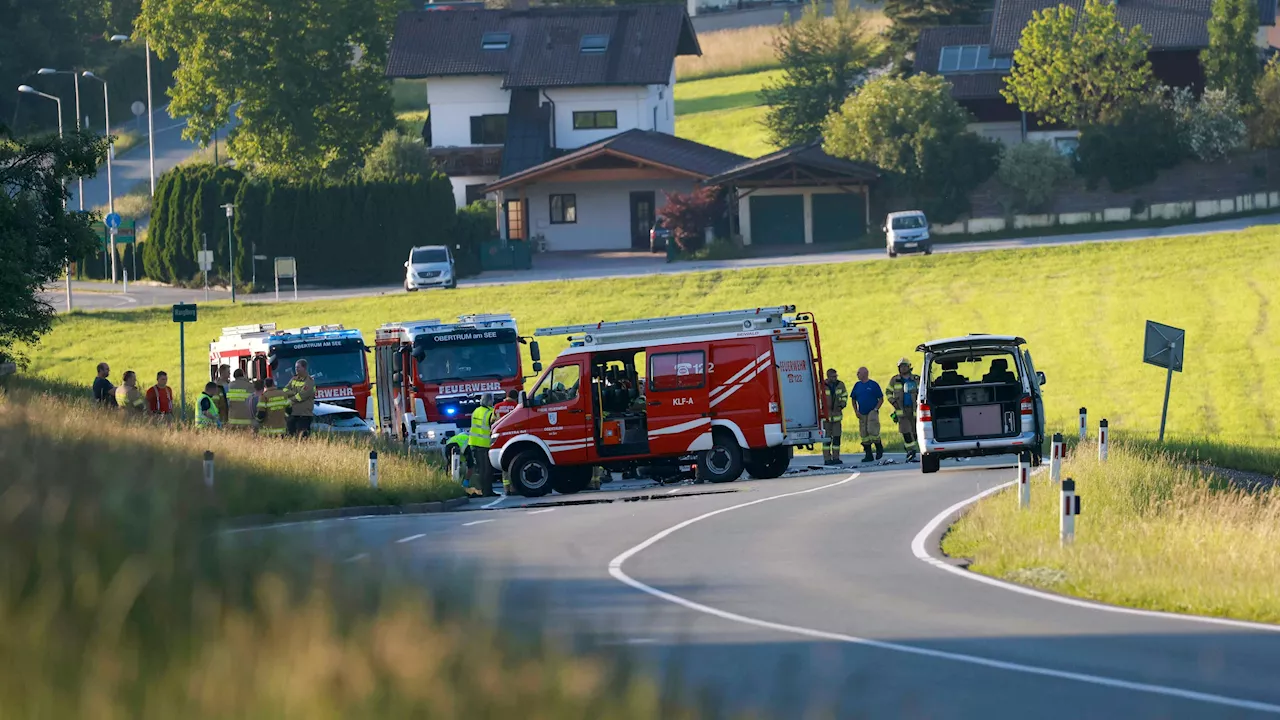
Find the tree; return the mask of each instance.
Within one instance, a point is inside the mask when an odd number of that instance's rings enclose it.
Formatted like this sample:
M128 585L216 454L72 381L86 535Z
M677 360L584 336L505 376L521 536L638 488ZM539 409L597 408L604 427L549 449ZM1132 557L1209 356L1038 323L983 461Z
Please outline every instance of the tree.
M995 173L999 154L999 145L967 131L968 114L951 96L949 83L936 75L923 74L904 79L885 76L869 82L846 101L840 112L831 116L824 125L825 151L832 155L871 164L891 173L896 184L919 202L922 209L936 222L951 222L968 208L968 192Z
M824 19L821 6L815 0L804 9L799 21L786 20L775 37L774 48L783 70L782 77L761 90L762 99L769 108L764 122L774 143L782 147L820 140L822 121L838 108L863 78L878 55L877 45L867 30L865 13L849 9L849 0L833 0L833 17Z
M1187 157L1188 149L1179 131L1171 106L1161 90L1145 93L1129 101L1116 112L1108 123L1087 126L1081 130L1076 155L1077 169L1091 189L1095 188L1104 177L1113 191L1120 191L1146 184L1156 179L1159 170L1173 167Z
M981 0L883 0L882 10L891 23L886 33L890 56L901 75L906 74L910 67L909 57L913 54L922 29L939 26L976 24L983 9L989 5Z
M1255 84L1255 105L1248 121L1250 144L1256 148L1280 148L1280 56L1276 56L1269 61L1264 71Z
M723 193L719 187L704 186L696 188L691 193L665 192L665 204L657 212L665 227L671 230L681 250L687 252L699 249L703 245L705 228L711 227L724 211Z
M62 276L66 259L83 256L97 245L96 233L89 227L95 219L92 215L66 211L65 204L68 197L64 184L79 176L92 176L106 154L106 141L86 133L73 133L64 138L46 136L23 140L12 139L6 127L0 124L0 359L9 358L22 362L25 358L15 345L33 343L51 327L54 309L38 295L44 286Z
M380 143L367 157L362 172L362 176L366 181L387 180L392 181L413 177L430 178L435 172L434 164L423 143L393 130L384 134Z
M1225 89L1209 89L1197 100L1189 88L1176 88L1167 94L1167 102L1174 118L1182 144L1190 154L1203 162L1212 162L1222 158L1244 145L1247 133L1238 99Z
M1114 6L1105 0L1086 0L1082 13L1066 4L1037 11L1022 33L1002 95L1025 112L1040 114L1047 122L1061 122L1076 127L1097 124L1121 110L1124 104L1151 84L1153 78L1147 54L1150 46L1149 36L1138 27L1126 29L1117 20Z
M1209 46L1199 54L1205 73L1207 88L1225 90L1243 105L1251 105L1254 99L1254 85L1261 72L1261 61L1255 41L1260 22L1257 0L1213 0L1210 18L1208 22Z
M148 0L138 24L160 55L176 54L180 62L171 94L171 113L190 116L183 136L208 143L214 130L226 122L234 104L239 122L228 139L230 153L240 165L265 174L342 177L358 169L364 156L394 124L387 82L383 76L391 27L400 0L238 0L234 2L190 2L186 0Z
M1035 212L1044 210L1052 201L1057 188L1072 177L1073 172L1070 161L1048 142L1024 142L1009 148L1002 157L997 175L1000 181L1014 193L1014 209L1020 212Z

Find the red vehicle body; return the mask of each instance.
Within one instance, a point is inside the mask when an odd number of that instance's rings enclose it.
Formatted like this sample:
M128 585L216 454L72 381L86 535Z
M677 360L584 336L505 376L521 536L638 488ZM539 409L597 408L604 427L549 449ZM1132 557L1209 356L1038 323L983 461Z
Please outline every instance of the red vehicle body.
M210 345L210 378L215 378L219 366L224 364L244 370L249 379L273 378L279 387L283 387L293 378L295 360L307 358L310 373L315 382L317 401L354 409L365 420L372 419L371 389L364 340L359 330L349 330L338 324L277 330L275 323L268 323L223 328L223 334Z
M615 470L632 469L656 479L686 476L692 465L699 476L716 483L736 480L745 468L753 477L777 477L787 470L794 445L811 446L822 441L818 385L822 370L816 325L810 315L793 316L794 306L778 307L540 329L535 336L569 335L571 346L558 356L518 407L494 424L490 460L526 496L541 496L553 490L571 494L587 487L594 466Z
M514 319L509 315L462 315L455 324L432 320L385 324L377 330L375 341L375 361L378 378L378 426L385 434L422 449L442 450L446 439L469 428L471 414L486 393L504 394L521 388L524 379L519 349L520 340Z

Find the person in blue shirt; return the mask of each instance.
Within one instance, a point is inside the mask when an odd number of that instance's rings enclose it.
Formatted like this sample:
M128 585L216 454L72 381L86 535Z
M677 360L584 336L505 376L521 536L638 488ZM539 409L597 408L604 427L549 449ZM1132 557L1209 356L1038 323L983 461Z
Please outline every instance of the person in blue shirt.
M883 447L880 435L880 426L879 411L884 402L884 394L879 384L869 378L869 370L865 367L860 367L857 372L858 379L853 388L854 409L858 420L860 440L865 452L863 462L872 462L883 458ZM875 449L874 456L872 450L873 444Z

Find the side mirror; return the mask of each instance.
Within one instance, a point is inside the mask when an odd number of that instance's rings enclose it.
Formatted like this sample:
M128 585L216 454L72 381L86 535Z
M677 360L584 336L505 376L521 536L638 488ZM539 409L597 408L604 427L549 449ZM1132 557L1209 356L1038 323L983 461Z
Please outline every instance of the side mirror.
M405 269L409 268L410 264L407 260L404 264Z
M541 373L543 370L542 362L534 361L532 365L534 373Z
M392 374L392 380L393 384L400 385L403 381L403 373L400 371L394 371Z
M403 357L401 353L397 352L392 356L392 366L393 374L398 374L403 372Z
M1039 385L1043 386L1047 383L1047 379L1045 373L1041 371L1037 371L1036 373Z
M530 354L531 360L535 361L535 363L541 359L540 354L540 350L537 340L530 342Z
M527 394L524 390L520 390L518 398L518 404L522 407L528 407L528 398Z

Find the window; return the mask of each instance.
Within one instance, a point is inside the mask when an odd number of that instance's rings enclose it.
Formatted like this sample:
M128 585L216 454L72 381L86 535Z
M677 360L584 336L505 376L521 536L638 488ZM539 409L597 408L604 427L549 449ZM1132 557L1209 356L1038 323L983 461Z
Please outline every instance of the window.
M512 35L508 32L485 32L482 37L482 49L499 51L508 49Z
M607 50L609 37L608 35L598 34L583 35L580 42L580 51L585 54L590 54L603 53Z
M703 351L685 351L683 352L654 354L650 357L649 380L651 390L656 391L687 390L704 387L706 374L705 357Z
M425 247L423 248L414 248L411 252L410 264L440 264L449 262L449 258L448 249L441 247Z
M550 223L555 224L571 224L576 223L576 194L554 194L549 196L550 206Z
M891 228L894 230L905 230L925 228L928 225L924 215L907 215L893 218L891 222Z
M483 201L486 197L485 189L486 185L483 183L479 184L469 184L464 187L465 195L465 201L468 206L477 201Z
M617 129L617 111L574 111L573 116L573 129Z
M490 115L472 116L470 120L471 124L471 144L476 145L500 145L505 143L507 127L507 116L503 114L499 115Z
M577 399L579 390L581 370L578 364L567 365L555 367L546 375L529 398L530 406L539 406L567 402Z
M938 69L939 73L964 72L999 71L1008 71L1011 67L1011 58L990 58L988 45L967 45L965 46L947 46L942 48L940 56Z

